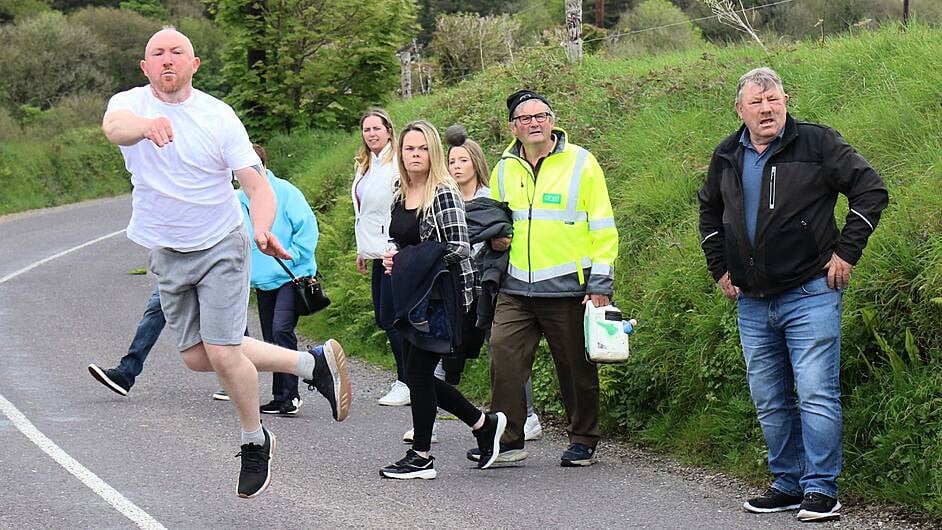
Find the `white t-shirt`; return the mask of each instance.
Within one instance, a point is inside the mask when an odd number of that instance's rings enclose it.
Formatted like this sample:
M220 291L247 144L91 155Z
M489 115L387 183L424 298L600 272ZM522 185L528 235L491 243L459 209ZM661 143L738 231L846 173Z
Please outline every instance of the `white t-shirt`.
M243 125L230 106L207 94L195 89L186 101L176 104L165 103L156 98L149 85L116 94L110 99L106 113L117 110L128 110L139 116L153 118L164 116L171 121L174 140L160 149L147 138L131 146L120 146L134 188L132 198L133 211L127 230L128 239L148 248L164 247L182 251L195 251L212 247L243 222L241 210L232 186L232 171L261 164Z

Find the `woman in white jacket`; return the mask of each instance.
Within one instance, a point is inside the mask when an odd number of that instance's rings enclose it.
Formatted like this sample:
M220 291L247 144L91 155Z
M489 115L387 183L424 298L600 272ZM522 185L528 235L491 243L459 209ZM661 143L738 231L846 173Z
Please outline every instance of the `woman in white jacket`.
M361 274L366 274L368 269L372 267L372 298L376 323L387 335L395 359L397 370L397 380L393 383L389 392L378 400L380 405L399 406L410 404L410 393L405 381L405 363L402 339L399 333L393 326L393 312L390 277L383 272L382 257L388 245L388 230L395 183L399 177L397 154L398 150L392 122L387 112L380 108L370 108L360 119L362 143L356 157L356 166L352 189L352 196L356 220L355 229L357 248L356 267Z

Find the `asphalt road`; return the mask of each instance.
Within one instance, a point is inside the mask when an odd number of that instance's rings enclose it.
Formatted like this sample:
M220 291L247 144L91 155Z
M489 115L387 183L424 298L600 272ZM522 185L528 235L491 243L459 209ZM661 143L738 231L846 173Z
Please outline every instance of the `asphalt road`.
M794 520L794 513L758 516L741 511L743 492L657 470L642 459L608 457L603 440L600 464L584 469L560 468L558 460L567 443L557 432L527 446L532 456L520 466L479 471L463 455L474 443L468 429L456 421L442 421L434 449L439 477L431 481L381 480L377 470L405 454L399 436L411 425L408 407L380 408L375 401L388 387L391 375L361 363L353 362L354 406L347 422L333 423L327 403L319 395L302 390L305 401L300 417L266 419L279 440L271 488L259 498L244 501L235 495L239 427L230 404L209 399L218 384L213 375L187 371L167 333L157 342L143 373L127 398L116 395L93 380L85 369L90 362L113 367L126 348L153 284L153 278L127 273L146 264L146 251L127 240L122 232L131 211L128 196L0 218L0 481L0 528L309 528L560 528L756 529L808 528ZM261 375L262 399L270 394L270 378ZM846 522L817 524L816 528L847 528ZM249 325L257 333L257 320Z

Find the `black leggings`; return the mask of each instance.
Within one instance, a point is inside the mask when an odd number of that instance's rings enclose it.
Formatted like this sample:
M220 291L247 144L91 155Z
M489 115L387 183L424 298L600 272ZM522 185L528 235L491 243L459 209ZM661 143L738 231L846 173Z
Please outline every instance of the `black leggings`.
M438 406L452 414L472 428L481 417L482 412L471 403L454 387L436 378L433 373L441 357L440 354L420 349L405 339L404 346L407 362L407 384L409 385L414 432L413 450L418 451L430 451L432 430Z

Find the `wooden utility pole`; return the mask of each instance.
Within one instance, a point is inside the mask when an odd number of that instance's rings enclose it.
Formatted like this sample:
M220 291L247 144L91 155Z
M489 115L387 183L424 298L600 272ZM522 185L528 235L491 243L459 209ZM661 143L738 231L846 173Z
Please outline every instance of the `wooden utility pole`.
M403 99L410 99L412 96L412 77L411 73L412 65L412 52L414 49L414 44L410 42L410 44L401 49L397 55L399 56L401 64L401 95Z
M605 1L603 0L595 0L595 26L599 28L604 28L604 23L605 7L604 9Z
M909 14L910 0L903 0L903 10L902 21L904 26L908 26Z
M582 5L581 0L566 0L565 7L566 18L565 23L567 34L567 40L564 44L567 54L568 59L572 62L576 62L581 61L582 55L582 41L581 37L582 15Z

